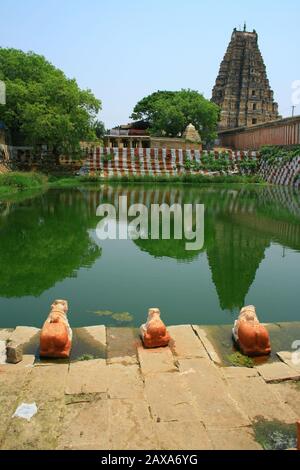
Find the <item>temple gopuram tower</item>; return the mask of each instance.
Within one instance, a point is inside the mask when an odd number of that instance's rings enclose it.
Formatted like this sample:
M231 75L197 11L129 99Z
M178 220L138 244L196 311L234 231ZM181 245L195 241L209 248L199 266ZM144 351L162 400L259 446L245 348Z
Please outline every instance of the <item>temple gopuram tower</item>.
M258 35L255 30L247 33L245 24L244 31L239 31L234 29L228 48L220 67L219 73L213 90L212 101L221 107L220 129L227 129L264 123L279 118L278 111L278 105L274 101L273 92L268 81L265 65L258 44Z

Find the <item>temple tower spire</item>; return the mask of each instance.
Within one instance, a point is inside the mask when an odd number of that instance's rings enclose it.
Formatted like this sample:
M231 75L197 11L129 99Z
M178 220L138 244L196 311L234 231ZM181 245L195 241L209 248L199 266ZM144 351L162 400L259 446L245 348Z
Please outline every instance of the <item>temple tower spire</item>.
M273 92L270 86L265 65L258 44L258 36L255 30L251 32L246 31L246 22L243 31L239 31L235 28L233 31L230 43L220 67L219 73L212 94L212 101L221 107L221 112L220 129L225 129L258 124L267 122L279 118L278 111L278 105L274 101Z

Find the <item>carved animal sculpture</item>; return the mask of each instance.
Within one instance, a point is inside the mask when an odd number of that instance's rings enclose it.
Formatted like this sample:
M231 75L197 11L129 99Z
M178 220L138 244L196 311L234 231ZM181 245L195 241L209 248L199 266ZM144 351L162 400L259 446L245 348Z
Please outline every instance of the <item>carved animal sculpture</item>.
M170 336L165 325L160 317L160 310L156 308L149 309L147 323L141 326L140 331L143 342L146 348L152 348L163 347L168 345L170 340Z
M51 307L50 313L43 327L40 338L40 357L63 358L69 358L72 344L72 332L67 318L68 304L66 300L55 300Z
M238 318L235 322L233 330L233 336L242 353L249 356L269 355L271 351L270 338L267 330L259 321L256 314L256 310L254 306L247 306L242 309Z

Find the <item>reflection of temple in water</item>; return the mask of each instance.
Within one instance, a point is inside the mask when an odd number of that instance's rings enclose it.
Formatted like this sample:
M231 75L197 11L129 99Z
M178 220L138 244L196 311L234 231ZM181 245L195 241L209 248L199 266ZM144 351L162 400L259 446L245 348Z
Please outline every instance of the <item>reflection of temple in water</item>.
M186 203L198 203L205 204L205 249L221 308L231 310L242 307L248 292L255 279L257 271L265 255L265 251L272 242L278 242L285 246L300 251L300 199L293 189L285 187L245 188L232 189L208 187L204 189L191 187L183 188L151 188L129 187L116 188L108 187L103 188L102 195L104 199L117 205L119 195L127 195L129 204L140 202L149 207L151 203L163 204ZM150 240L136 240L135 244L142 250L155 257L169 257L174 259L186 261L199 257L197 252L185 252L184 241L172 240Z
M265 249L270 245L270 239L256 234L255 230L250 230L243 225L234 224L229 220L217 220L214 226L214 241L213 245L208 247L207 254L209 264L212 274L212 278L216 288L220 303L221 308L231 310L243 306L245 298L254 280L260 264L264 257Z
M122 195L128 197L128 204L143 203L149 208L151 204L197 203L205 205L205 245L202 251L206 252L212 277L222 309L235 309L242 305L264 257L266 248L273 242L300 251L300 197L293 189L284 187L233 187L175 186L110 185L104 184L96 190L85 187L80 189L52 190L45 194L19 202L3 202L0 206L0 220L1 240L0 251L1 283L1 295L7 296L38 295L60 280L76 275L76 271L83 266L90 267L101 254L101 242L96 244L89 235L90 231L96 229L99 219L95 214L100 203L111 203L118 207L118 198ZM134 240L135 245L141 250L154 257L166 257L184 262L195 261L199 258L199 252L186 252L185 247L185 240L153 240Z

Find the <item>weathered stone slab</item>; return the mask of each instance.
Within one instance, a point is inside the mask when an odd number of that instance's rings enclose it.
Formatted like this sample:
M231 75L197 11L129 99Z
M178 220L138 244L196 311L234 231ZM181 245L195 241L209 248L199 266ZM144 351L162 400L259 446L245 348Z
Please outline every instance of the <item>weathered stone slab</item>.
M62 409L64 405L63 395L68 369L68 364L59 364L59 365L48 367L39 367L21 368L21 365L15 366L3 366L8 368L15 369L15 372L7 372L7 377L26 377L23 383L14 406L11 416L17 407L22 403L36 403L38 410L37 414L33 417L29 423L25 420L18 418L11 418L3 440L2 448L19 450L26 449L53 449L55 448L60 426L60 420Z
M122 356L120 357L114 357L107 359L107 364L111 365L114 364L120 364L125 366L130 365L134 365L138 364L138 361L136 356Z
M174 421L172 422L163 422L155 424L159 443L159 449L162 450L212 450L213 448L207 432L202 422L200 421L193 421L183 422Z
M16 370L14 365L6 365L4 366L0 366L0 447L3 440L10 420L17 407L17 405L19 402L19 397L29 374L31 369Z
M68 373L68 364L57 364L57 365L38 367L35 366L30 368L30 373L26 386L23 390L22 395L22 399L24 402L31 403L35 401L39 405L47 403L61 399L63 397Z
M110 398L115 399L143 399L144 385L143 380L141 375L139 367L135 365L129 365L125 366L120 364L107 365L108 389L108 394Z
M16 364L9 363L3 364L1 368L7 372L11 372L13 373L20 370L33 368L35 360L35 356L33 355L23 355L23 357L22 361Z
M152 349L145 349L142 345L138 347L138 357L142 373L145 376L152 374L164 372L174 372L178 370L174 363L174 357L169 347Z
M277 354L281 361L283 362L297 372L299 372L300 374L300 356L297 352L296 354L291 352L289 351L280 351L282 352L277 352ZM294 355L295 354L295 358Z
M171 346L174 353L177 358L186 358L209 357L202 343L199 338L195 333L193 329L189 324L184 326L172 326L168 328L170 334L172 339Z
M266 382L278 382L288 380L300 380L300 371L298 372L290 367L286 364L281 362L275 362L273 363L267 363L262 365L256 366L256 369Z
M225 367L221 368L222 375L227 379L237 379L246 378L257 377L259 376L258 372L255 368L239 367Z
M208 338L206 331L202 328L194 324L192 328L199 337L207 353L211 360L217 364L221 364L223 362L222 361L216 350L211 342Z
M109 428L108 419L109 413L108 400L104 399L85 403L79 403L67 405L64 410L63 419L57 445L57 449L81 450L105 450L109 449Z
M0 329L0 341L4 341L6 342L9 338L13 331L12 329Z
M300 386L299 382L286 381L281 383L269 384L268 386L272 391L272 392L277 394L283 402L289 406L295 413L299 418L300 414Z
M108 377L106 361L103 359L95 359L97 360L82 361L71 363L65 389L65 393L70 395L94 393L106 393L108 389Z
M247 416L234 400L229 396L230 387L222 375L219 367L215 366L213 362L209 359L195 359L191 360L183 360L179 361L179 366L182 376L193 396L197 404L201 420L207 426L212 426L225 429L251 425Z
M61 416L64 403L63 397L61 399L49 402L45 401L41 404L37 403L38 412L28 423L25 419L16 418L12 418L6 431L2 445L2 450L51 450L55 449L57 445L57 441L61 426ZM21 399L17 405L20 405L25 400Z
M215 380L216 378L220 384L225 384L222 374L222 368L216 366L210 359L206 358L198 358L196 359L182 359L178 361L178 365L181 375L197 374L202 382L203 381Z
M166 422L177 421L186 421L184 422L199 420L200 418L192 396L182 377L177 373L162 373L158 374L145 376L145 390L146 398L150 406L152 415L155 421L159 422L162 421Z
M107 328L107 358L109 359L114 357L129 356L136 356L136 351L137 345L140 341L136 330L129 328Z
M18 326L9 336L7 344L7 362L15 364L23 360L23 349L24 345L30 342L40 331L38 328L30 327Z
M261 377L253 377L250 379L231 380L229 390L232 397L239 405L249 417L253 421L259 418L273 421L276 420L286 423L292 423L298 421L296 416L289 406L279 399L278 395L274 393Z
M98 325L100 326L96 326L84 327L83 330L85 331L90 335L91 335L93 339L101 345L101 347L106 348L107 343L106 338L106 327L103 325Z
M255 440L254 434L251 428L245 427L246 428L232 429L226 429L226 431L218 429L208 429L208 434L213 444L213 448L216 450L262 450L262 447Z
M114 450L122 449L123 450L154 450L159 448L155 431L154 424L150 414L147 402L142 400L124 400L114 399L109 401L109 428L110 440L109 449Z
M8 339L13 342L17 344L25 344L29 342L32 338L40 332L38 328L22 326L18 326L15 330L11 332Z

